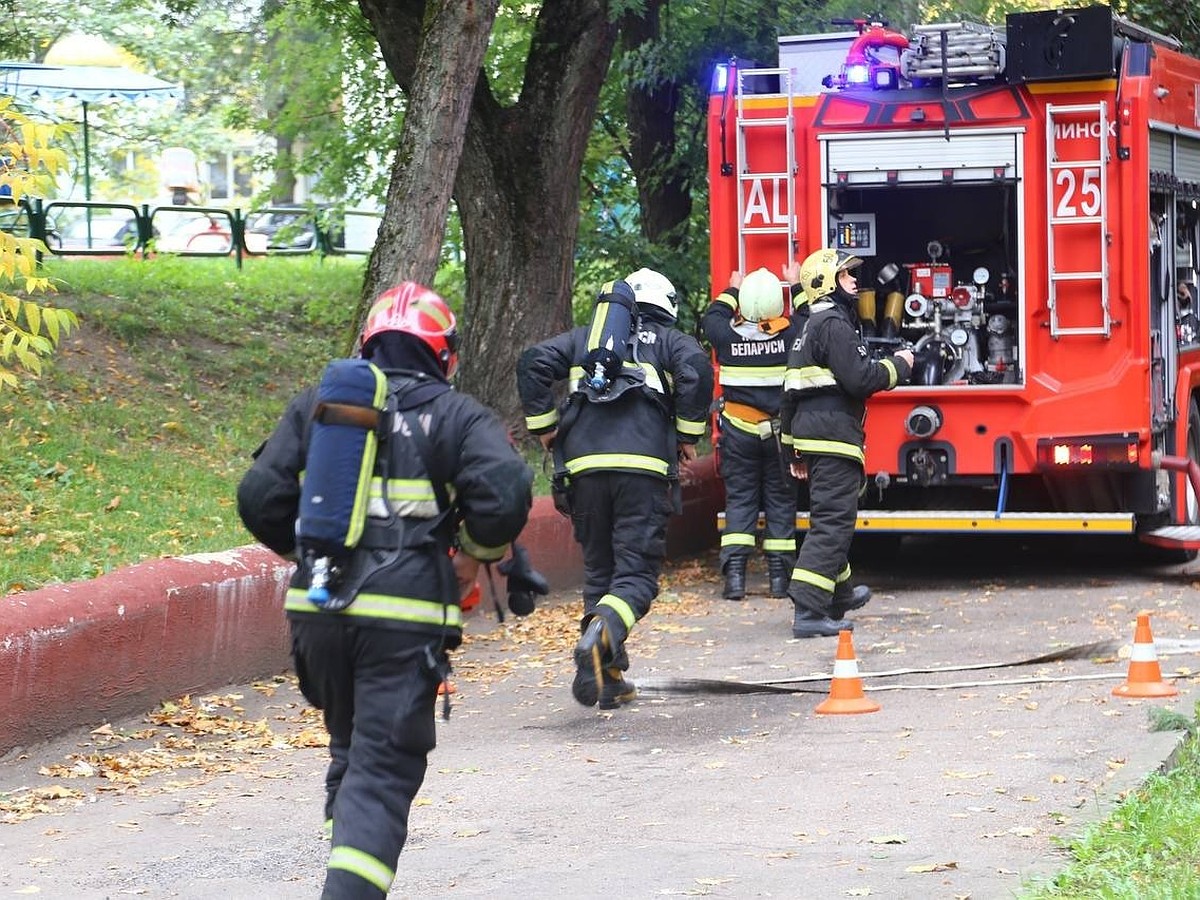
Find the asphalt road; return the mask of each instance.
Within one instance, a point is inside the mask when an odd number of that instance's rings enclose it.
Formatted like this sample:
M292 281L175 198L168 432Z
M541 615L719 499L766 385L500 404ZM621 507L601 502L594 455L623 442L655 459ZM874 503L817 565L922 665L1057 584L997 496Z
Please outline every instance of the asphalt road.
M576 600L559 594L528 619L499 627L490 613L470 620L468 644L457 654L453 706L413 813L392 896L417 898L606 897L1005 898L1066 863L1059 845L1167 759L1181 733L1151 731L1150 710L1164 708L1192 714L1195 656L1186 650L1200 623L1200 564L1146 568L1118 547L1047 540L908 541L888 564L859 562L877 597L854 617L857 665L878 712L846 716L816 715L829 681L798 682L798 693L713 694L695 680L780 681L830 673L836 639L791 640L787 602L756 595L741 604L722 601L710 558L672 567L659 602L630 641L631 677L643 687L637 703L610 714L577 706L569 695ZM320 835L324 755L320 727L285 674L202 698L175 698L155 712L0 759L0 895L57 898L301 898L318 896L327 846ZM1137 611L1149 609L1162 669L1182 690L1177 699L1126 701L1110 694L1127 674L1128 660L1116 650L1039 666L993 666L1096 641L1129 645ZM960 670L899 676L874 673L948 667ZM751 588L766 586L762 564L751 568Z

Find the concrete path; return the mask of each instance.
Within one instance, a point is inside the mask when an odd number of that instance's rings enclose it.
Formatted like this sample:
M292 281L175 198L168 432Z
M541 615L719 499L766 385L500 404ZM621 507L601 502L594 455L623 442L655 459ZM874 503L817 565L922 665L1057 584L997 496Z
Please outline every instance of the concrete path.
M846 716L815 715L829 682L810 682L802 693L734 695L680 692L678 679L775 680L830 673L837 639L792 641L787 602L755 595L743 603L722 602L710 558L673 567L661 598L630 642L631 677L644 688L636 704L610 714L577 706L569 692L577 600L559 594L529 619L499 627L490 613L471 620L468 643L457 655L452 717L439 725L439 743L413 814L393 896L411 898L875 897L921 900L1018 897L1025 880L1057 871L1066 861L1057 843L1109 809L1113 800L1161 766L1180 741L1180 732L1151 732L1148 711L1161 706L1191 715L1195 685L1180 677L1178 699L1128 702L1110 695L1127 673L1128 660L1115 653L1051 665L887 677L872 672L1014 661L1094 640L1130 643L1135 612L1151 608L1156 638L1186 639L1196 626L1197 568L1177 568L1150 582L1085 561L1056 574L1010 574L964 563L933 575L920 566L870 572L877 598L858 614L854 638L858 667L880 712ZM318 896L327 845L320 836L324 752L320 724L283 673L277 678L234 687L2 759L0 780L0 896L282 900ZM1196 664L1192 657L1163 656L1163 673ZM766 576L756 563L750 585L762 589Z

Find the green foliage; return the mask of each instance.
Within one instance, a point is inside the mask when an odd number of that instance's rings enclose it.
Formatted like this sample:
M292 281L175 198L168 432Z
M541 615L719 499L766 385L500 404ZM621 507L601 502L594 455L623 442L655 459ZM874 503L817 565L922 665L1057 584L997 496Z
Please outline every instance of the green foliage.
M1029 885L1021 896L1027 900L1075 900L1079 898L1110 898L1114 900L1170 900L1200 896L1200 741L1195 734L1200 711L1199 703L1185 729L1189 732L1174 768L1165 774L1152 776L1143 787L1127 796L1108 818L1089 826L1066 846L1073 860L1065 870L1046 883Z
M28 295L51 289L50 281L36 270L36 253L45 249L41 242L0 230L0 284L18 283L23 287L24 297L0 291L0 391L18 386L21 376L41 374L43 358L52 354L56 344L77 324L71 311L32 301ZM32 120L15 108L9 98L0 98L0 187L5 187L10 207L30 192L45 186L64 161L63 153L52 145L57 133L55 128Z
M379 161L389 159L399 141L404 109L402 94L379 57L377 44L356 4L302 0L268 5L264 25L269 39L254 59L252 72L258 83L277 86L256 107L260 116L251 123L259 130L290 141L302 141L305 149L303 156L281 155L270 160L277 172L315 175L317 193L351 202L386 196L388 168Z
M362 283L361 261L292 257L251 260L241 272L226 259L50 260L49 275L59 284L62 303L80 315L81 327L51 361L37 387L0 394L6 453L0 459L0 594L56 582L85 579L148 558L224 549L250 542L235 513L234 491L255 447L269 434L288 400L344 349L344 335Z

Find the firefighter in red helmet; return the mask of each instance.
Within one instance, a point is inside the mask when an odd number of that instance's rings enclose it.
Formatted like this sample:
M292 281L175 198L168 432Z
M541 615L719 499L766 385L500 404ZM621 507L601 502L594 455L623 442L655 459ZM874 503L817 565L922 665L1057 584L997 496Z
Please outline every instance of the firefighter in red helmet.
M294 665L305 697L323 712L330 739L330 762L326 776L326 823L332 839L323 898L385 898L407 833L408 815L435 743L434 709L438 687L449 674L448 652L462 642L461 595L473 584L479 564L501 559L526 522L531 503L532 473L511 444L505 426L481 403L452 389L449 379L457 365L456 319L445 300L427 288L409 281L382 293L369 312L361 337L360 355L382 373L387 398L379 423L377 461L371 477L366 522L338 590L349 603L335 612L311 599L309 563L301 557L284 603L292 634ZM238 487L238 510L249 532L283 557L295 555L302 472L309 460L318 393L313 387L293 399Z
M843 616L869 602L870 592L866 585L852 586L848 557L856 523L858 498L864 483L865 401L872 394L910 380L914 354L905 348L881 360L873 359L863 341L857 309L857 282L854 271L863 261L841 250L821 249L809 255L800 268L800 283L811 305L807 326L787 357L781 413L785 444L793 450L796 475L804 465L809 485L810 528L801 545L787 592L794 604L793 637L833 636L854 626Z

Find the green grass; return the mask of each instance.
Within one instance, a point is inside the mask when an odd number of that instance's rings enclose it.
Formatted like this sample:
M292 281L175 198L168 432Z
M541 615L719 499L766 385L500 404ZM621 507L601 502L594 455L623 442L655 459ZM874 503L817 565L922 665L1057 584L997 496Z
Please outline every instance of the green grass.
M0 395L4 453L0 455L0 594L88 578L144 559L226 549L251 541L236 515L234 491L255 447L268 435L287 401L301 387L318 376L328 360L345 350L347 331L361 285L363 261L293 257L252 260L240 272L230 259L50 260L47 269L60 290L51 302L76 310L82 326L68 337L42 378Z
M1030 885L1021 896L1027 900L1184 900L1200 897L1200 744L1197 740L1195 722L1167 721L1163 726L1176 729L1185 724L1191 733L1183 745L1175 768L1164 774L1152 776L1145 785L1125 798L1108 819L1092 824L1065 846L1074 861L1062 872L1046 884ZM1200 703L1195 714L1200 721Z

